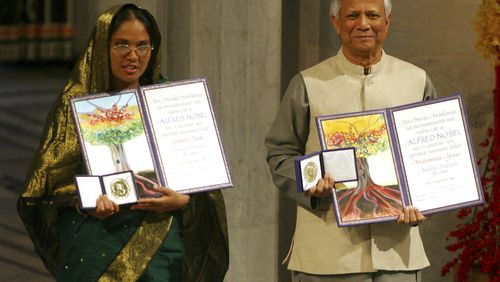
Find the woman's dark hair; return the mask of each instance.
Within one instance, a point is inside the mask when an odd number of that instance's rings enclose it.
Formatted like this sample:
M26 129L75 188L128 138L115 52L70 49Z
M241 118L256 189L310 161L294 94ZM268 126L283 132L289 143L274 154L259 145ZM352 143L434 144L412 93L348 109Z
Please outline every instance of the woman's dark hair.
M158 26L153 16L146 10L138 7L132 4L126 4L120 9L114 17L111 23L108 37L108 41L110 41L112 35L119 27L123 22L131 20L136 19L143 23L148 33L151 40L151 44L154 48L153 50L146 70L140 79L140 85L148 85L153 83L152 79L154 63L157 57L160 47L161 39L161 35L159 31Z

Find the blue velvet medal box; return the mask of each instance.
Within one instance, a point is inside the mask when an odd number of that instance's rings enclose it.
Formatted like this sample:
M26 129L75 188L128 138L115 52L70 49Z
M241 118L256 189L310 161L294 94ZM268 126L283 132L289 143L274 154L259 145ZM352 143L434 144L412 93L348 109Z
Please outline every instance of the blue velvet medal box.
M78 175L74 177L75 183L77 187L77 191L79 198L80 209L92 209L96 208L96 200L101 195L107 195L108 198L119 205L123 205L136 203L138 199L138 195L135 184L135 179L132 171L126 171L122 172L99 176L87 175Z
M316 185L321 178L327 173L329 173L336 183L355 181L357 180L357 174L355 152L355 148L342 148L316 152L296 158L294 162L297 187L298 192L303 192L307 191Z

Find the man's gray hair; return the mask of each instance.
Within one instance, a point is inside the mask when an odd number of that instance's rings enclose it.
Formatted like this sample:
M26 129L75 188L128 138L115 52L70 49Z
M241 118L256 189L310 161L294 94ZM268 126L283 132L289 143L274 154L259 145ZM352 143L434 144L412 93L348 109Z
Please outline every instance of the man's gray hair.
M339 13L342 3L341 5L342 0L333 0L331 1L330 10L330 16L334 16L337 18L339 18ZM392 7L392 3L391 0L384 0L384 5L386 17L390 16Z

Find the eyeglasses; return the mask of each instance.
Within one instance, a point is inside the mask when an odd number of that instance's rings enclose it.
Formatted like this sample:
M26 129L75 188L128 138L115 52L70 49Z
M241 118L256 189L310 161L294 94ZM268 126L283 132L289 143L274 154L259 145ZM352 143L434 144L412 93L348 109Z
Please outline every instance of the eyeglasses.
M140 57L146 56L150 50L154 50L154 49L151 45L147 44L142 45L135 47L137 48L132 48L127 44L117 44L111 47L117 51L119 55L123 56L127 56L128 55L133 51L135 51L136 55Z

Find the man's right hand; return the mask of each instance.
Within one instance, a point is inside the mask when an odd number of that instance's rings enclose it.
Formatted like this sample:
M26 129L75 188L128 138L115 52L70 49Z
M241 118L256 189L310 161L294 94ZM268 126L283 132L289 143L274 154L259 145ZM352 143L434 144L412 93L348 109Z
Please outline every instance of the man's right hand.
M307 191L305 192L305 196L322 198L331 196L333 189L334 185L334 181L330 174L326 173L324 177L318 181L318 183L313 187Z

